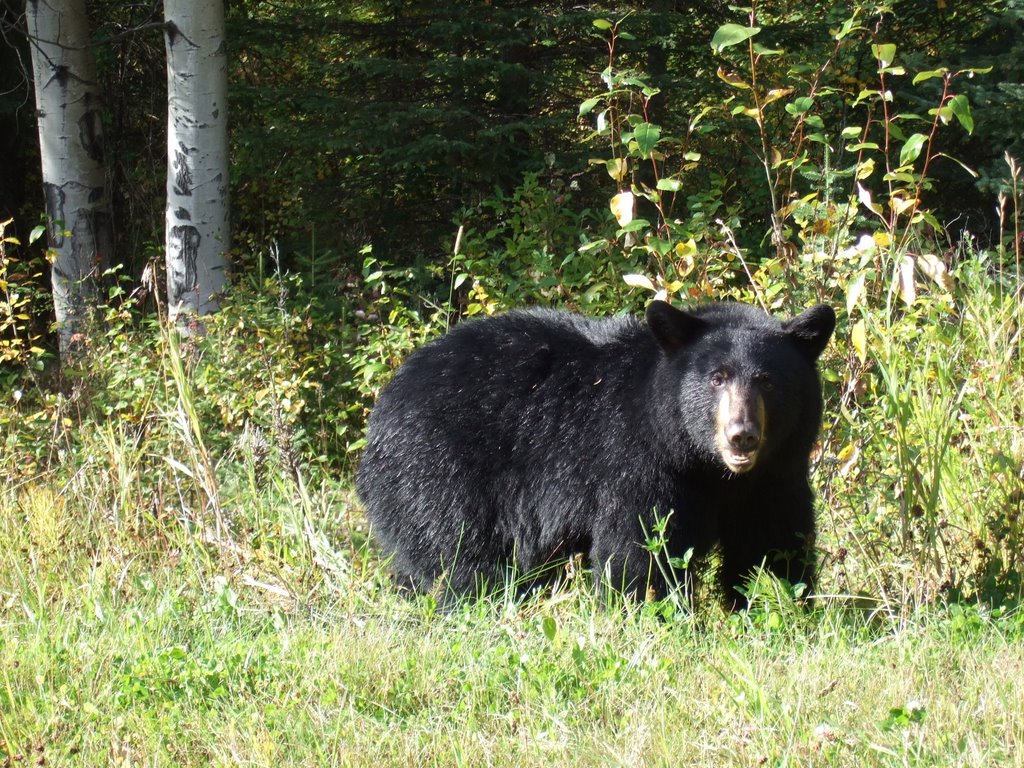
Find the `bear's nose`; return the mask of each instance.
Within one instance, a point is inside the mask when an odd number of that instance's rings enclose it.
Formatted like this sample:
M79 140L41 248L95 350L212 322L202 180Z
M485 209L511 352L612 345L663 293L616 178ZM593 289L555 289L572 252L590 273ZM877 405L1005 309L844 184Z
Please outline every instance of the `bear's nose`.
M757 448L760 440L760 435L757 426L751 422L747 421L734 421L727 426L726 434L730 447L735 450L742 453L747 453L752 451Z

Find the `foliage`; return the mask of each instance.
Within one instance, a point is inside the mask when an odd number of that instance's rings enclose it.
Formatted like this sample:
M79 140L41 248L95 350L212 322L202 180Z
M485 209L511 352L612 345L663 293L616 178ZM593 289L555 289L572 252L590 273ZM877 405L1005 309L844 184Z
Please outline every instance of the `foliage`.
M621 247L643 256L655 279L634 276L630 282L669 295L707 296L737 289L766 306L777 306L777 296L799 289L797 281L784 279L801 253L813 249L834 256L856 227L877 229L879 243L905 250L920 221L941 229L921 200L933 186L928 169L934 159L947 156L936 147L940 126L955 120L970 134L975 126L968 99L953 89L955 80L988 70L975 68L926 70L915 74L913 85L939 79L943 87L927 117L896 110L890 80L907 75L905 68L894 65L896 44L876 42L886 39L878 27L869 31L859 19L866 12L859 6L830 32L834 45L821 66L813 66L778 47L765 46L755 5L744 25L731 22L718 27L710 46L723 59L716 75L734 92L717 105L707 105L691 117L684 136L672 136L650 118L651 103L660 93L641 72L616 66L618 41L631 37L620 22L602 19L593 23L607 34L608 64L602 75L606 91L583 101L579 113L596 124L593 138L606 143L611 157L591 159L591 164L603 167L619 188L609 205L619 226L614 239L590 244L609 251ZM761 177L742 184L748 202L723 206L730 192L721 181L699 194L692 193L713 136L723 130L721 115L727 115L729 135L741 139L760 166ZM868 47L877 66L877 88L844 85L842 63ZM775 260L766 260L764 250L745 238L752 247L740 248L735 234L757 221L757 199L766 200L769 225L761 244L770 241ZM696 258L699 248L722 252L725 258L702 261ZM765 282L765 267L777 274ZM820 298L825 287L817 284L814 291Z
M0 366L7 367L11 364L28 364L45 352L37 345L41 336L33 317L41 313L40 308L45 305L43 291L40 284L42 276L41 266L30 257L27 261L21 261L15 253L15 249L22 244L17 238L6 234L6 228L13 223L11 219L0 222Z
M602 211L607 195L598 177L581 173L594 153L580 142L583 129L569 118L601 82L592 64L606 31L591 27L592 20L620 19L601 5L586 10L562 3L410 4L365 3L358 5L286 2L229 4L234 218L238 236L235 263L241 272L257 269L258 254L275 242L287 267L301 273L303 263L315 263L319 280L345 284L361 273L360 247L372 242L377 258L402 268L448 263L452 220L461 209L483 207L496 191L508 197L528 173L557 174L574 183L578 211ZM661 138L700 139L699 158L687 171L673 211L686 225L680 236L723 256L710 262L697 258L692 284L706 283L712 292L745 284L746 276L720 220L743 249L761 248L761 236L784 199L772 206L753 120L719 109L734 87L711 75L722 65L725 77L745 75L707 45L724 22L748 27L720 6L655 3L632 9L615 50L615 70L647 73L643 80L653 91L645 123L661 127ZM1021 39L1017 0L935 6L930 0L902 0L896 4L862 5L858 23L897 48L898 62L912 72L995 66L994 75L957 85L971 99L975 130L970 137L940 131L935 149L981 171L979 185L945 159L928 169L940 181L922 197L941 221L995 238L999 225L990 197L1002 177L1002 155L1013 133L1020 76L1011 52ZM138 277L157 251L163 220L165 74L158 8L98 0L90 3L100 81L106 95L104 130L113 177L116 252L126 275ZM875 60L848 45L830 62L835 47L828 30L839 30L850 11L829 2L754 5L761 32L750 41L786 55L761 57L759 77L806 99L819 66L832 73L806 117L822 117L833 134L847 126L841 101L878 86ZM0 103L8 173L4 175L0 219L16 216L10 232L23 240L38 216L31 192L38 168L26 80L17 79L19 54L28 48L17 23L21 8L3 3L5 87ZM914 85L909 77L889 77L887 84L901 110L923 115L938 102L940 78ZM800 204L791 217L794 233L839 226L842 205L819 189L819 200ZM792 98L766 104L765 125L784 139L797 121L782 109ZM820 145L804 141L815 153L799 169L840 169L839 154L822 158ZM688 248L664 269L685 272L694 253ZM650 274L655 265L637 264L634 272ZM888 204L869 184L874 203ZM739 44L721 50L727 56L744 48Z
M606 254L582 247L603 223L596 213L577 204L578 185L554 169L544 174L529 173L509 195L499 192L473 209L462 212L465 229L447 269L451 277L452 309L469 316L522 306L557 304L591 312L607 313L619 311L630 303L628 292L619 275L636 267L628 254Z

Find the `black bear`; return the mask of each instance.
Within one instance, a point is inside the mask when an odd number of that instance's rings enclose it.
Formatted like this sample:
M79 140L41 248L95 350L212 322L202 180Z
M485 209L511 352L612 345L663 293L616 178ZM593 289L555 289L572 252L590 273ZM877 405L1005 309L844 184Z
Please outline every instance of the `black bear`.
M729 606L741 606L745 578L760 565L792 582L814 586L814 498L808 482L809 458L822 418L822 397L815 363L835 330L835 313L822 304L782 322L755 308L737 303L715 303L683 311L657 300L648 307L645 322L630 316L600 320L547 310L527 310L466 322L412 354L385 388L371 416L356 486L373 530L399 581L422 590L439 586L463 593L503 581L511 565L528 574L582 552L599 578L628 594L663 594L667 583L645 542L659 520L668 520L662 539L667 557L701 556L720 545L720 579Z

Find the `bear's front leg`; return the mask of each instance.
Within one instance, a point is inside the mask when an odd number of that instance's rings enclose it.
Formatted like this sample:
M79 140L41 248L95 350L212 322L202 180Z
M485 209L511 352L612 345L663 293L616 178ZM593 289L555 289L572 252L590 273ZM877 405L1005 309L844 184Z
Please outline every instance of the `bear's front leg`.
M595 540L590 553L590 560L593 571L595 587L600 595L607 596L609 589L641 602L651 596L660 598L665 596L665 584L652 555L639 541L640 530L638 526L635 540L627 542L615 537L610 541L600 537Z
M793 585L804 584L806 588L805 595L811 595L816 585L816 575L814 543L815 533L812 502L808 499L806 503L794 505L785 510L760 509L757 516L744 514L723 528L721 535L722 564L719 576L727 609L736 610L747 606L746 585L757 569L761 568Z

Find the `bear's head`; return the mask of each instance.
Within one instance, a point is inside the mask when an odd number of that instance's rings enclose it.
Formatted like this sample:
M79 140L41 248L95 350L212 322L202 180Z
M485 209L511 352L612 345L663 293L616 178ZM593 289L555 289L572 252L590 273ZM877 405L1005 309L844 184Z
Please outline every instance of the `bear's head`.
M789 320L780 321L751 306L735 303L717 303L682 312L663 301L654 301L647 310L647 325L663 352L659 380L659 397L668 397L668 407L660 412L673 414L675 439L683 440L686 454L698 453L708 462L721 464L734 475L747 474L770 463L771 457L783 457L805 463L820 425L822 405L816 362L833 333L836 319L833 309L820 304Z

